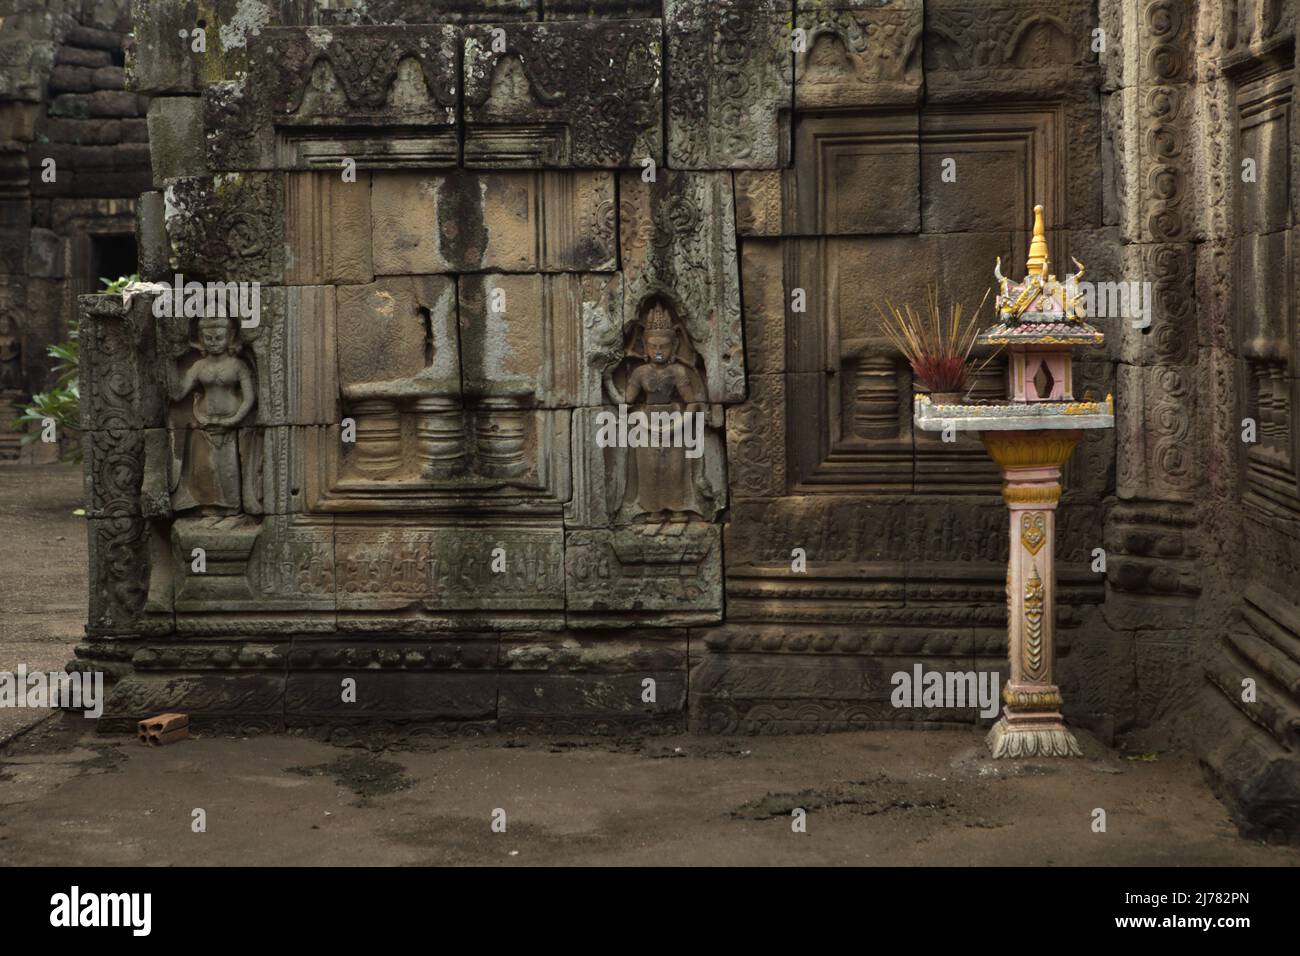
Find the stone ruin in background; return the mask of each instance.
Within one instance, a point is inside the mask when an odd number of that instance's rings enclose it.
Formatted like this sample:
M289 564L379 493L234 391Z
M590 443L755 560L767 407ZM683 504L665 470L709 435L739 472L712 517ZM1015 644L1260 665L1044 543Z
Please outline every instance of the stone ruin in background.
M92 611L78 663L115 675L106 728L164 711L189 712L196 726L237 732L303 730L339 738L470 731L795 732L903 725L973 726L974 710L896 711L889 702L891 673L912 668L1006 671L1006 537L997 470L971 437L951 442L913 430L911 372L874 329L877 302L921 302L927 283L972 306L991 282L993 261L1024 262L1033 204L1044 203L1055 261L1078 257L1099 278L1153 283L1152 325L1111 324L1103 351L1075 364L1076 392L1115 393L1117 429L1088 436L1066 468L1058 534L1058 672L1068 719L1107 740L1195 740L1212 782L1248 832L1277 837L1299 826L1300 496L1293 280L1295 203L1294 5L1076 2L668 0L349 4L149 1L136 4L133 89L149 96L154 188L140 198L140 267L146 281L260 282L259 324L155 316L151 295L81 300ZM704 411L703 455L684 464L596 443L596 418L620 404ZM974 397L1005 394L1005 365L983 370ZM1254 158L1267 191L1242 188L1241 158ZM199 25L210 39L200 55L176 38ZM1260 443L1238 440L1246 415L1259 420ZM1257 680L1260 705L1241 701L1242 678Z
M56 459L58 452L74 450L77 436L67 435L60 448L39 442L19 446L23 435L13 422L36 393L49 392L57 383L49 347L66 341L77 314L76 296L101 289L100 277L128 276L136 271L136 204L151 183L147 121L148 97L125 89L124 50L131 29L128 0L3 0L0 4L0 463Z

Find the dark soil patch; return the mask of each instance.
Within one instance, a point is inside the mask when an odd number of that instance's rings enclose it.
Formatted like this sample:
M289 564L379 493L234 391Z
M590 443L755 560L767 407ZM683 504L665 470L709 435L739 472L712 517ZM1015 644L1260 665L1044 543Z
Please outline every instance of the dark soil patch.
M127 755L123 753L121 747L107 744L92 744L89 748L95 751L98 756L80 765L83 772L92 772L115 773L120 772L124 763L129 759Z
M825 788L808 789L790 793L768 793L762 797L745 803L730 812L732 819L761 820L775 818L789 818L795 809L801 809L808 813L844 808L855 814L870 815L898 811L949 814L965 813L969 809L954 800L951 792L933 784L901 781L880 775L868 780L854 781Z
M403 791L413 786L415 781L406 774L401 764L368 754L350 754L325 764L284 768L285 772L306 776L331 776L337 784L353 791L359 798L355 805L369 807L371 798Z

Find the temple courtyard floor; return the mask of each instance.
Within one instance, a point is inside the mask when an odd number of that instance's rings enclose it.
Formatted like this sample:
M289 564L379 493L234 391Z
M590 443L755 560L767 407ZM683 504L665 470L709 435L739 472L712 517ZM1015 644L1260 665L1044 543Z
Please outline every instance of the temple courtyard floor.
M1083 734L1085 760L1017 763L987 760L978 734L899 731L796 737L514 738L500 737L431 739L410 750L342 748L299 737L198 737L161 748L145 747L131 737L97 735L92 721L34 710L0 709L0 865L725 864L1010 865L1296 865L1300 851L1243 841L1204 783L1194 758L1181 752L1114 754ZM84 526L73 510L80 506L80 471L74 465L0 469L0 671L62 669L84 623ZM805 833L792 826L796 809L804 811ZM1097 832L1098 809L1105 811L1105 831Z

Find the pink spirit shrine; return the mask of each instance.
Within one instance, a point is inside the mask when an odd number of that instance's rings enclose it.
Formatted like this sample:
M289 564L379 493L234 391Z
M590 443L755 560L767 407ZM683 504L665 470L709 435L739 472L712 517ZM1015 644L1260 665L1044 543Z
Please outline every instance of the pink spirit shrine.
M1002 275L1000 260L994 272L1000 286L996 301L997 322L980 335L977 343L1007 348L1009 393L1007 401L935 405L927 395L916 395L914 409L916 425L926 431L977 431L988 453L1000 466L1003 480L1002 495L1008 508L1010 544L1007 583L1010 678L1002 693L1003 713L986 738L993 757L1078 756L1082 753L1061 714L1062 699L1054 678L1055 567L1054 562L1055 513L1061 494L1061 466L1068 460L1085 429L1114 427L1113 398L1109 394L1104 402L1074 400L1071 363L1074 348L1102 345L1104 335L1087 323L1078 308L1077 282L1084 268L1060 281L1050 272L1042 205L1034 206L1034 224L1025 280L1014 283Z

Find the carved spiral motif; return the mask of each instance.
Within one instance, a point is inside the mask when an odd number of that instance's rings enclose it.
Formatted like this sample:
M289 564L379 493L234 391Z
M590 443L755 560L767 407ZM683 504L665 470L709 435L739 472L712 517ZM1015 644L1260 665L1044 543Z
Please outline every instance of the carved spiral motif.
M1144 13L1148 29L1152 36L1158 39L1171 36L1179 32L1182 26L1182 20L1181 11L1177 5L1169 0L1157 0L1148 5Z

